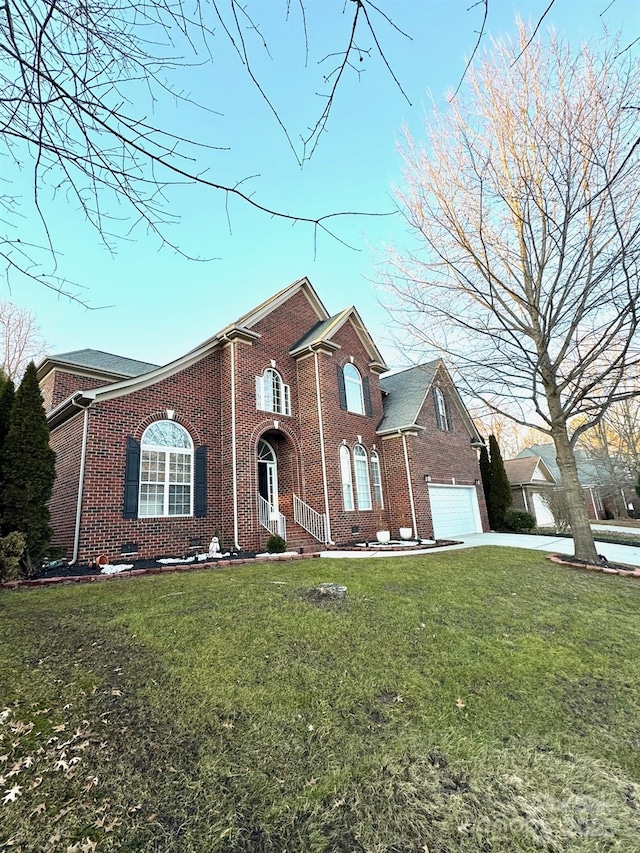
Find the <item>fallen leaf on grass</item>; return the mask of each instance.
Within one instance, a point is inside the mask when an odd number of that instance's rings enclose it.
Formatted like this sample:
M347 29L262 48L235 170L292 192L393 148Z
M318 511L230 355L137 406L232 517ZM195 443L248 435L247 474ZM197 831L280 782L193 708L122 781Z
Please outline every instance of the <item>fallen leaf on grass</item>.
M28 789L29 791L33 790L37 788L42 784L43 778L41 777L36 777L36 779L32 781Z
M30 814L29 816L32 817L32 816L40 814L46 811L46 805L44 801L36 806Z
M456 701L456 705L458 709L462 709L466 707L466 703L464 702L460 696L458 696Z
M87 791L94 787L98 785L98 777L92 776L88 776L85 782L84 790Z
M123 695L121 690L120 690L117 688L112 688L111 690L111 694L112 696L116 696L118 697Z
M14 801L22 794L22 786L17 785L12 788L5 791L5 795L3 799L3 804Z
M59 725L54 727L53 731L57 733L62 732L66 730L66 724L63 723Z

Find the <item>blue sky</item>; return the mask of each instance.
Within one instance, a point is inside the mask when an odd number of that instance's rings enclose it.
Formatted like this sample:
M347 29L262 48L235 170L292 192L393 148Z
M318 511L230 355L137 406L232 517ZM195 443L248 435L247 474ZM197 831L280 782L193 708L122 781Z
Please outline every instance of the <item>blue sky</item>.
M403 365L403 355L390 342L388 317L374 284L376 252L386 241L402 245L408 239L399 217L347 217L332 221L332 228L353 250L305 225L275 220L232 199L226 209L224 195L203 187L185 186L171 188L167 202L180 221L166 232L186 253L215 260L200 262L186 260L139 227L110 254L64 193L44 195L45 212L58 255L58 272L84 288L75 290L92 311L28 281L0 282L0 296L35 311L51 353L90 347L157 363L170 361L295 279L308 275L331 314L354 303L390 365ZM412 39L406 39L379 19L376 29L390 65L412 103L408 103L378 58L371 37L361 36L358 45L373 52L363 58L361 74L348 73L342 81L327 129L313 158L300 169L277 123L256 92L222 34L215 34L213 62L182 70L176 85L222 115L171 102L155 106L154 121L187 137L230 148L204 155L212 179L228 184L256 175L244 184L262 204L297 215L314 217L338 211L393 211L392 184L400 179L400 160L396 146L404 123L419 138L430 94L437 100L458 84L482 19L482 7L469 0L379 0L379 4ZM271 59L255 45L256 69L294 140L302 136L321 108L322 74L333 66L317 61L343 45L352 5L342 0L308 0L309 61L305 69L304 45L295 2L286 21L286 0L253 0L248 5L266 37ZM640 35L640 8L635 0L558 0L544 21L577 41L599 35L602 20L629 41ZM491 0L486 37L513 34L516 15L536 21L548 6L548 0ZM23 239L42 240L30 202L29 174L9 176L17 189L24 181ZM115 217L126 213L114 206Z

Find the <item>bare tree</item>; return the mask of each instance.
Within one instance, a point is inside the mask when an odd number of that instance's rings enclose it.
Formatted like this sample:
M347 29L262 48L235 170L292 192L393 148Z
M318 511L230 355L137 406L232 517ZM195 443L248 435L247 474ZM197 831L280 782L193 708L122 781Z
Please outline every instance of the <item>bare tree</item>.
M214 34L231 46L238 63L228 76L248 74L300 165L313 154L326 128L341 81L349 71L359 74L374 48L373 61L382 61L396 79L385 55L378 30L401 32L388 15L368 0L347 3L336 26L336 51L319 62L320 109L306 136L299 140L285 125L278 105L272 101L256 70L256 54L269 57L269 47L258 22L251 17L251 4L230 0L185 3L181 0L89 0L6 0L0 6L0 217L6 233L0 232L0 255L7 269L69 294L70 288L57 271L43 200L54 196L79 208L109 249L116 239L141 226L170 246L167 227L178 220L167 201L167 190L176 183L198 183L272 215L330 233L333 217L357 214L353 211L315 215L277 209L256 199L246 174L228 182L215 176L216 142L187 139L163 129L153 117L159 105L173 101L202 109L208 119L215 111L215 102L195 104L177 81L181 70L192 65L194 73L215 58ZM48 238L41 247L26 243L19 229L22 197L12 189L11 173L31 170L35 207ZM305 3L283 0L268 12L298 19L294 43L309 48ZM50 275L42 274L42 264L49 257L55 261Z
M445 114L434 113L428 125L428 145L424 147L407 136L404 152L406 189L398 191L399 203L418 244L414 252L390 251L386 282L399 301L399 318L421 343L440 350L459 370L459 379L491 409L547 434L553 440L569 512L577 558L597 559L572 451L580 435L600 421L610 404L639 394L639 308L640 209L637 194L640 183L640 78L638 62L614 41L574 49L558 35L532 39L525 25L519 23L519 40L493 42L491 52L468 71L465 94L452 100Z
M45 353L45 345L39 326L33 313L7 300L0 300L0 372L15 382L19 381L29 361L36 361Z

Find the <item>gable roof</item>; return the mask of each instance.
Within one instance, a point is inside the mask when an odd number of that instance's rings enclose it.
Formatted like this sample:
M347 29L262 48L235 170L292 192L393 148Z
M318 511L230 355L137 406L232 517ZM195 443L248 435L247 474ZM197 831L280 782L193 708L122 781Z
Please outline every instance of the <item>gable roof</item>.
M540 456L533 455L504 461L507 477L511 485L522 485L531 483L535 483L543 485L543 480L535 479L535 474L540 473L549 484L555 484L555 478L543 460Z
M97 373L115 378L135 377L155 369L158 365L145 362L93 349L81 349L74 351L48 356L41 361L37 370L39 380L54 367L72 368L85 372Z
M416 422L421 410L438 372L443 371L449 383L449 393L466 426L473 444L478 446L483 443L463 401L450 378L442 358L380 377L380 385L383 392L383 417L377 429L377 434L387 434L408 429L425 429Z
M252 330L253 326L276 309L283 305L297 293L302 292L308 300L320 321L314 327L317 338L318 329L322 327L322 340L335 349L338 345L330 342L330 338L347 320L351 321L372 359L371 368L378 367L381 372L386 366L355 308L351 307L331 317L308 279L304 277L292 283L200 344L182 356L165 365L159 366L111 355L123 365L129 363L131 373L113 373L112 378L116 380L112 384L82 390L74 393L49 413L48 417L50 428L54 428L81 407L89 406L94 401L115 398L152 385L192 365L207 355L219 345L235 339L250 341L260 338L260 334ZM87 350L82 352L92 353L97 351Z
M371 361L372 365L378 367L380 372L386 369L386 365L378 349L353 305L338 313L321 321L292 346L289 352L294 356L306 350L317 348L322 345L332 349L339 349L338 345L332 340L334 336L347 322L351 323L362 343Z
M579 449L574 451L579 481L584 486L596 485L606 483L609 478L607 472L594 461L589 459L583 450ZM560 472L556 460L556 451L553 442L539 444L534 444L520 452L516 458L535 456L541 457L557 483L561 483Z

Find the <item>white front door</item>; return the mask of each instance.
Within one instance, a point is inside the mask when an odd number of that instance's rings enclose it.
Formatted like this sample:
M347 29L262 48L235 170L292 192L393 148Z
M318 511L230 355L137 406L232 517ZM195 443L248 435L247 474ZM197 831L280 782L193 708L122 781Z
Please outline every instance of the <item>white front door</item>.
M258 444L258 475L259 495L269 504L271 516L270 521L279 521L280 517L278 501L278 491L277 458L273 448L266 440L261 439Z

